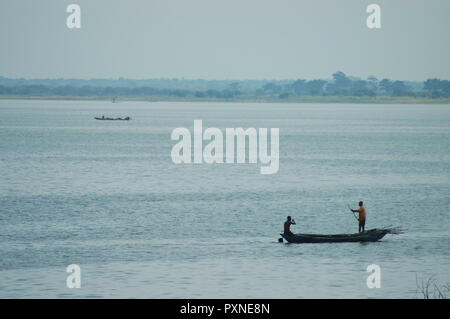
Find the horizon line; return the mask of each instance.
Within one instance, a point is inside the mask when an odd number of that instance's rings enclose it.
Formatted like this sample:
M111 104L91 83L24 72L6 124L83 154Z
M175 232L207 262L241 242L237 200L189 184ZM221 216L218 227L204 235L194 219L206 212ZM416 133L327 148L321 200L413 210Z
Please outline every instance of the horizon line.
M121 81L122 80L143 81L150 80L168 80L191 81L219 81L275 81L290 81L303 80L307 81L318 80L327 80L325 81L333 80L332 75L337 72L343 72L341 71L335 71L330 77L308 78L304 78L300 77L294 78L283 78L275 79L266 78L262 79L252 78L235 79L237 78L227 79L217 79L197 78L175 77L160 77L138 78L131 78L122 76L116 77L93 77L89 78L75 77L12 77L4 76L0 74L0 79L17 80L80 80L84 81L99 80ZM378 77L374 75L370 75L365 78L359 76L355 76L343 73L349 78L352 79L356 79L367 80L371 77L375 77L379 81L386 79L397 81L410 82L424 82L430 79L434 79L447 80L442 78L436 77L429 77L423 80L411 80L405 79L399 80L391 78L383 77Z

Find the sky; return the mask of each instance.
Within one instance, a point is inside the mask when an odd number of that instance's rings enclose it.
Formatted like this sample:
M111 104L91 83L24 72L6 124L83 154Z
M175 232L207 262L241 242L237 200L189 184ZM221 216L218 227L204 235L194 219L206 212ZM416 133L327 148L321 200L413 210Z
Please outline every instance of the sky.
M364 78L373 75L379 78L422 81L428 78L450 79L450 1L444 0L170 0L0 0L0 76L15 78L131 78L135 79L156 78L212 79L227 80L260 79L303 79L330 78L331 74L339 70L347 74ZM81 29L68 29L66 7L73 2L81 7ZM373 2L381 7L381 29L368 29L366 7Z

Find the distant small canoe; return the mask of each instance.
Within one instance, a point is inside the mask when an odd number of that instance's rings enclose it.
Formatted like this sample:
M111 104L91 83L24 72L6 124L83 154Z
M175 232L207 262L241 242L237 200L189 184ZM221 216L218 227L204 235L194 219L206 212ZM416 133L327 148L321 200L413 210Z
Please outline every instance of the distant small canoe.
M372 229L361 233L349 234L324 235L316 234L293 234L295 235L279 234L290 243L320 243L343 242L374 242L379 240L387 234L398 234L403 232L397 228L388 229L390 228L383 229Z
M117 118L101 117L95 117L96 120L127 120L125 121L132 119L129 117L121 118Z

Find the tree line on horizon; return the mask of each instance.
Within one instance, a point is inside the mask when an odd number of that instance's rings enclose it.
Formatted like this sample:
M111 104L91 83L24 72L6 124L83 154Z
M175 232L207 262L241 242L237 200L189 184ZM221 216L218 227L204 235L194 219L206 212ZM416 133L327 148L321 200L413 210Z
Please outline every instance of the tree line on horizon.
M260 98L273 97L284 99L297 96L345 96L368 97L386 96L394 97L433 98L450 98L450 81L435 78L420 82L392 80L386 78L379 80L373 76L369 76L366 80L349 76L339 70L333 74L331 79L325 80L321 79L309 80L302 79L292 80L243 80L239 81L221 80L150 79L146 80L120 79L93 79L89 80L71 79L10 79L0 76L0 95L17 96L106 97L153 97L200 98L207 98L226 99L252 97Z

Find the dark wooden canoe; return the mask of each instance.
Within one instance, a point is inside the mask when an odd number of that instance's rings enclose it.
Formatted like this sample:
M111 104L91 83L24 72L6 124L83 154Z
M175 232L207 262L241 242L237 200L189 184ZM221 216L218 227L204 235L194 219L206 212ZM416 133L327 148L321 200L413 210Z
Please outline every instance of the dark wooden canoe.
M131 119L130 117L120 118L116 118L100 117L95 117L96 120L120 120L124 121L123 120L127 121Z
M391 229L385 228L387 229L374 229L368 230L362 233L348 234L323 235L317 234L293 234L295 235L279 234L290 243L319 243L342 242L374 242L379 240L387 234L397 234L402 232L396 228Z

